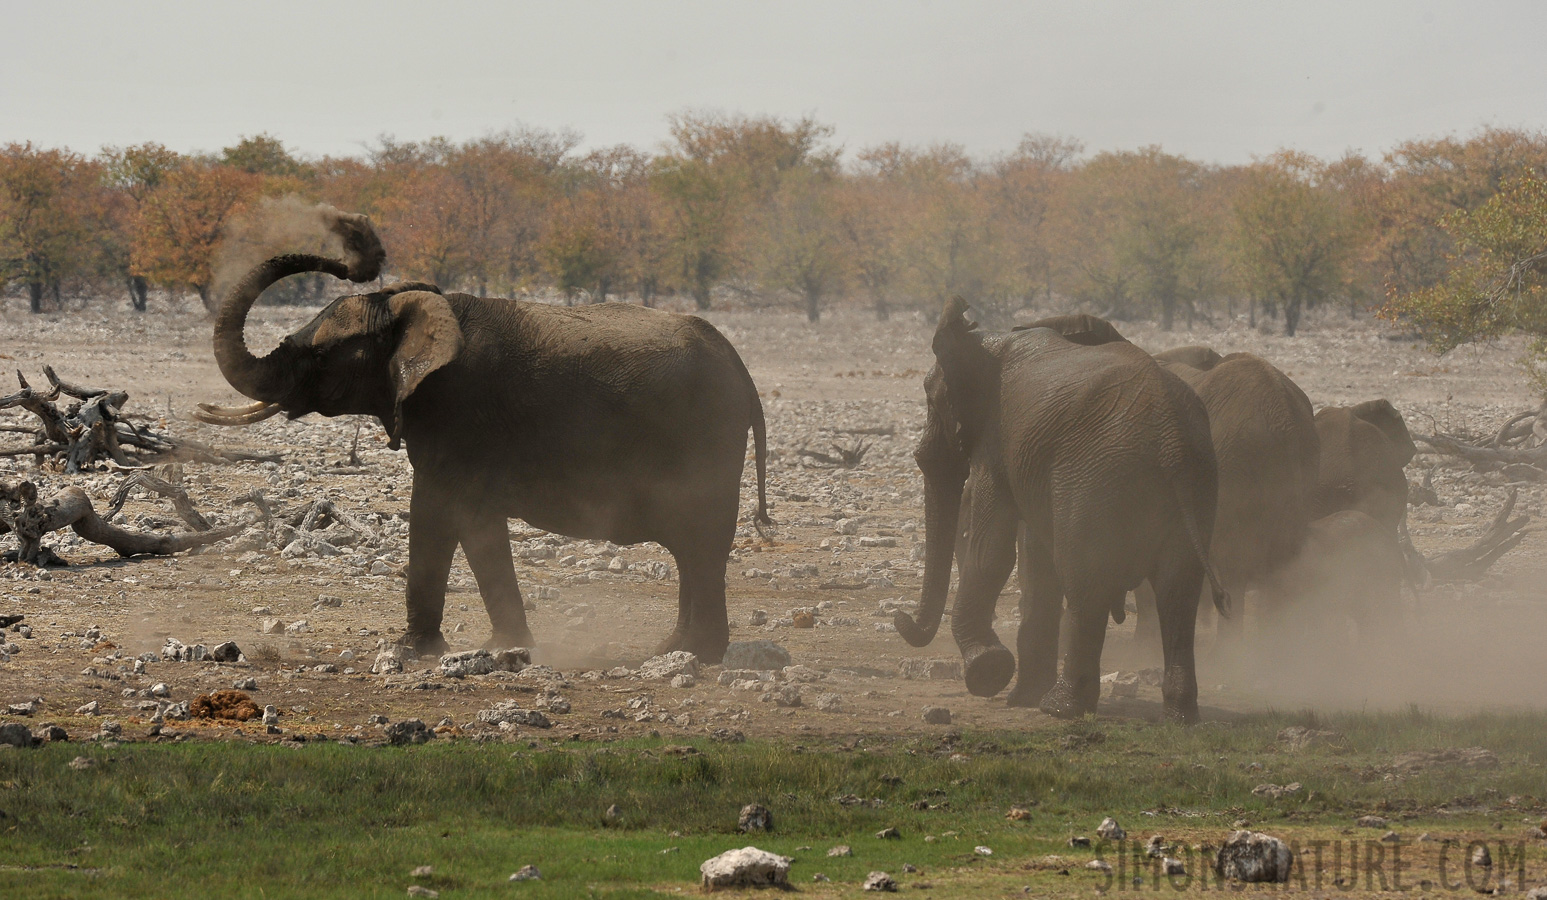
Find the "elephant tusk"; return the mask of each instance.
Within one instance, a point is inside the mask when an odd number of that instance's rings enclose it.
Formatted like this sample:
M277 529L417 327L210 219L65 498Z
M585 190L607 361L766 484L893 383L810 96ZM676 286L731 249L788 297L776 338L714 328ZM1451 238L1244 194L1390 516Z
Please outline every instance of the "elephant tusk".
M279 404L259 401L242 407L222 407L206 403L200 403L193 416L198 420L210 424L225 426L238 426L251 424L262 421L275 415L283 410Z

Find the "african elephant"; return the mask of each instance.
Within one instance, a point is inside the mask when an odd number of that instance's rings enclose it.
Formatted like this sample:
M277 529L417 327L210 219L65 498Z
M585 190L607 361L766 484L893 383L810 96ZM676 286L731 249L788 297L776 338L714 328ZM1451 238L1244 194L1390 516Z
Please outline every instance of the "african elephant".
M1397 541L1407 561L1408 576L1415 584L1423 584L1428 578L1422 555L1413 546L1406 529L1408 487L1404 468L1418 452L1401 415L1386 399L1376 399L1348 407L1326 407L1316 413L1315 422L1321 445L1320 467L1312 515L1319 517L1343 510L1359 510L1381 524Z
M1363 641L1391 634L1401 623L1400 590L1405 568L1404 558L1388 527L1360 510L1340 510L1310 522L1301 551L1271 576L1273 594L1293 600L1266 611L1277 633L1325 642L1330 636L1328 624L1351 619Z
M1227 592L1244 604L1246 589L1264 587L1268 576L1299 553L1312 513L1321 449L1310 401L1302 390L1276 367L1249 353L1234 353L1223 357L1208 347L1192 346L1156 353L1155 360L1182 379L1195 391L1207 410L1218 469L1218 502L1210 557ZM1135 594L1138 611L1136 638L1143 646L1156 638L1153 592L1142 589ZM1242 617L1239 613L1231 619L1239 629Z
M236 411L206 407L205 421L239 425L274 413L377 416L395 448L404 441L413 469L405 644L422 653L446 649L441 627L449 567L459 542L473 571L493 627L491 646L532 645L511 556L507 520L514 516L549 532L624 544L656 540L675 556L680 578L677 624L659 651L684 649L717 663L728 643L724 573L736 526L747 431L752 429L758 485L756 523L766 523L764 417L754 383L735 349L712 325L699 318L617 303L574 308L440 292L430 285L401 284L336 299L264 358L255 358L244 344L243 327L249 308L264 290L285 276L314 271L362 282L374 278L385 256L367 218L333 212L332 230L343 239L349 262L309 255L276 256L255 267L228 295L214 325L213 349L222 373L236 390L260 402Z
M1207 573L1222 611L1229 603L1209 567L1206 548L1213 530L1216 475L1206 413L1193 391L1133 345L1121 340L1090 346L1074 343L1047 327L985 335L965 319L966 303L955 297L945 305L932 342L937 364L926 378L927 420L915 457L925 478L925 569L918 621L899 613L895 627L910 644L923 647L933 639L944 611L954 559L961 571L951 630L963 655L967 688L977 696L993 696L1016 675L1016 660L992 631L995 601L1020 556L1023 617L1017 640L1020 672L1008 702L1071 718L1094 710L1099 696L1099 663L1108 614L1122 621L1125 593L1147 578L1157 585L1166 668L1162 687L1168 716L1190 722L1198 718L1193 629L1202 581ZM1057 663L1059 622L1066 597L1074 632L1060 678Z

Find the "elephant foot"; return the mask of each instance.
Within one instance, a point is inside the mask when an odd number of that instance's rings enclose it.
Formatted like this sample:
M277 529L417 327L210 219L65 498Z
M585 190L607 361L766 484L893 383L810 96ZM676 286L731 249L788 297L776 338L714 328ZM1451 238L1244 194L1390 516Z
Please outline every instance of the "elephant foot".
M529 629L524 628L507 632L497 632L487 641L483 644L481 648L492 651L514 648L533 648L536 644L535 638Z
M712 665L718 664L722 661L729 642L728 636L711 637L697 636L674 631L655 648L654 655L662 655L677 651L686 651L696 655L701 663Z
M1036 677L1028 678L1023 671L1007 699L1007 706L1017 708L1037 708L1041 699L1053 686L1055 679L1050 677Z
M407 632L396 641L397 645L410 649L417 656L439 656L445 654L449 649L449 644L438 630L434 632Z
M1170 666L1166 670L1162 686L1165 720L1190 725L1201 721L1197 699L1197 689L1195 676L1181 666Z
M1042 711L1057 718L1068 719L1075 719L1094 712L1096 708L1095 697L1081 697L1064 679L1059 679L1052 688L1041 699L1039 707Z
M968 655L964 660L964 678L967 688L972 695L982 697L994 697L1009 684L1015 673L1016 664L1013 656L1008 649L999 644L978 650Z

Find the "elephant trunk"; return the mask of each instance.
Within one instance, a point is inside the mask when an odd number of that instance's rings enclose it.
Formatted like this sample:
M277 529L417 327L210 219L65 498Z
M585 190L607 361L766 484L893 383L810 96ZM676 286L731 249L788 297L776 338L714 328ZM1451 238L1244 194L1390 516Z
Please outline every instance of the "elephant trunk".
M254 268L235 286L221 305L214 328L214 353L223 375L235 389L252 399L271 402L282 400L287 393L293 373L279 361L271 358L258 359L247 349L243 335L246 318L252 306L264 290L285 277L308 272L320 272L359 283L378 278L386 254L367 216L340 211L321 203L314 210L324 228L338 239L343 249L342 260L311 254L290 254L273 257Z
M925 567L917 620L900 611L893 619L897 631L912 647L925 647L934 639L941 621L949 592L954 554L958 534L959 516L965 478L926 477L925 494Z
M253 269L234 288L222 304L215 323L213 344L216 360L224 377L237 391L255 400L279 401L287 394L290 371L272 358L257 359L247 348L243 334L246 319L251 307L265 289L287 276L308 272L324 272L343 279L348 275L348 267L340 261L309 254L293 254L273 257Z

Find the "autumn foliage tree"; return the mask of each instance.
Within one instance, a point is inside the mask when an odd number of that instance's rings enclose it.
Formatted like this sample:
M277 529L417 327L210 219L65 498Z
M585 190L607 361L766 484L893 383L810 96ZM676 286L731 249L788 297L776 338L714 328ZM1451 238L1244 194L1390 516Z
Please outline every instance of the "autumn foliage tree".
M26 285L31 312L41 312L46 293L58 308L63 280L87 271L93 263L92 213L100 207L98 165L66 150L38 149L30 143L12 143L0 150L0 281L15 281Z
M257 197L261 188L261 176L232 167L203 161L190 161L167 174L142 200L131 251L132 269L154 283L176 287L185 287L197 293L206 309L214 313L218 299L210 292L214 279L214 254L229 221Z

